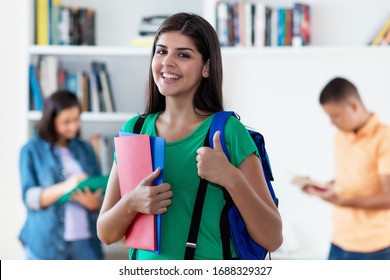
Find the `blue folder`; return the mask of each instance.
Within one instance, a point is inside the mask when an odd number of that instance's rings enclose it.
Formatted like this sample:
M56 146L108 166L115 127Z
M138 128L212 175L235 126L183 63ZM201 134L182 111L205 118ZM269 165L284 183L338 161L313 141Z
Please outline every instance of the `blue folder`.
M165 153L165 139L161 137L150 136L150 139L152 159L153 171L160 167L161 171L158 177L154 181L154 185L158 185L163 183L163 177ZM156 233L157 249L151 252L158 254L160 253L161 237L161 214L156 215ZM128 136L139 135L133 133L127 132L120 130L119 132L119 136Z

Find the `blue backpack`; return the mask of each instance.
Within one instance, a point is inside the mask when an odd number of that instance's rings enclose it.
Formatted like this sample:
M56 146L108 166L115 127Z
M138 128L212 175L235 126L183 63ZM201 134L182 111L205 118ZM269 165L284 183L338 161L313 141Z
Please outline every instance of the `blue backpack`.
M226 202L221 214L220 223L220 231L221 235L224 259L232 259L230 245L230 239L232 242L236 253L239 259L250 260L261 260L266 258L267 250L253 240L250 236L247 230L244 222L238 210L227 191L223 189ZM205 179L201 179L199 186L194 208L190 229L186 246L185 259L192 259L194 258L202 211L208 183ZM274 181L268 156L265 147L264 137L260 133L249 130L248 131L256 145L259 153L265 178L271 195L276 205L278 205L278 200L275 195L271 182ZM223 111L215 113L215 115L205 140L204 146L212 147L213 143L213 136L216 131L220 131L220 139L223 150L229 160L230 158L226 146L224 134L224 130L227 119L231 116L238 118L234 112Z

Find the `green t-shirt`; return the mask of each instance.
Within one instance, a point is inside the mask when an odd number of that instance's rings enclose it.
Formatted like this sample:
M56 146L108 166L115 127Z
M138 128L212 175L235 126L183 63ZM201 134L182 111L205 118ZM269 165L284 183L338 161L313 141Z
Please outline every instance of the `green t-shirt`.
M137 259L160 260L168 259L173 260L183 259L195 200L199 183L196 158L197 154L197 149L203 146L205 137L212 121L214 114L207 118L188 136L178 141L166 143L164 177L164 182L169 183L173 191L172 203L168 208L168 212L162 215L162 234L160 254L142 250L137 250ZM210 183L207 190L197 244L195 259L223 259L219 222L222 209L225 203L222 190L220 186ZM225 132L225 139L232 165L238 167L245 158L253 153L257 153L257 149L246 128L235 117L230 117L226 123ZM155 126L158 113L148 115L140 133L152 136L157 136ZM138 117L134 117L126 122L121 130L128 132L133 132L134 125ZM132 254L131 248L128 255Z

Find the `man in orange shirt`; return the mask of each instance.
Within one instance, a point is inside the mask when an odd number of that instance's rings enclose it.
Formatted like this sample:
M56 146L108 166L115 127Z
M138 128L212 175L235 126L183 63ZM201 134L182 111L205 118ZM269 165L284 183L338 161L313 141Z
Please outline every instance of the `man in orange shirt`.
M329 183L326 190L320 190L311 185L306 188L306 192L317 196L334 205L332 243L328 259L390 259L390 127L380 122L377 117L366 109L355 86L350 82L342 78L335 78L328 83L322 91L319 100L324 110L329 116L333 125L338 128L334 141L335 169L335 180Z

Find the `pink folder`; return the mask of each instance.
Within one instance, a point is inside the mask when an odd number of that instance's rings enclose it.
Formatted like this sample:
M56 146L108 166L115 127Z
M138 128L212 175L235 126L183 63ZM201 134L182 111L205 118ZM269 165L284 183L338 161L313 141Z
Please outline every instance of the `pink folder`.
M135 136L117 137L114 138L117 161L119 181L120 185L121 196L137 187L140 182L151 173L153 169L151 152L150 139L148 135L133 135ZM125 235L125 243L127 247L146 250L156 250L156 228L155 217L154 215L138 214Z

